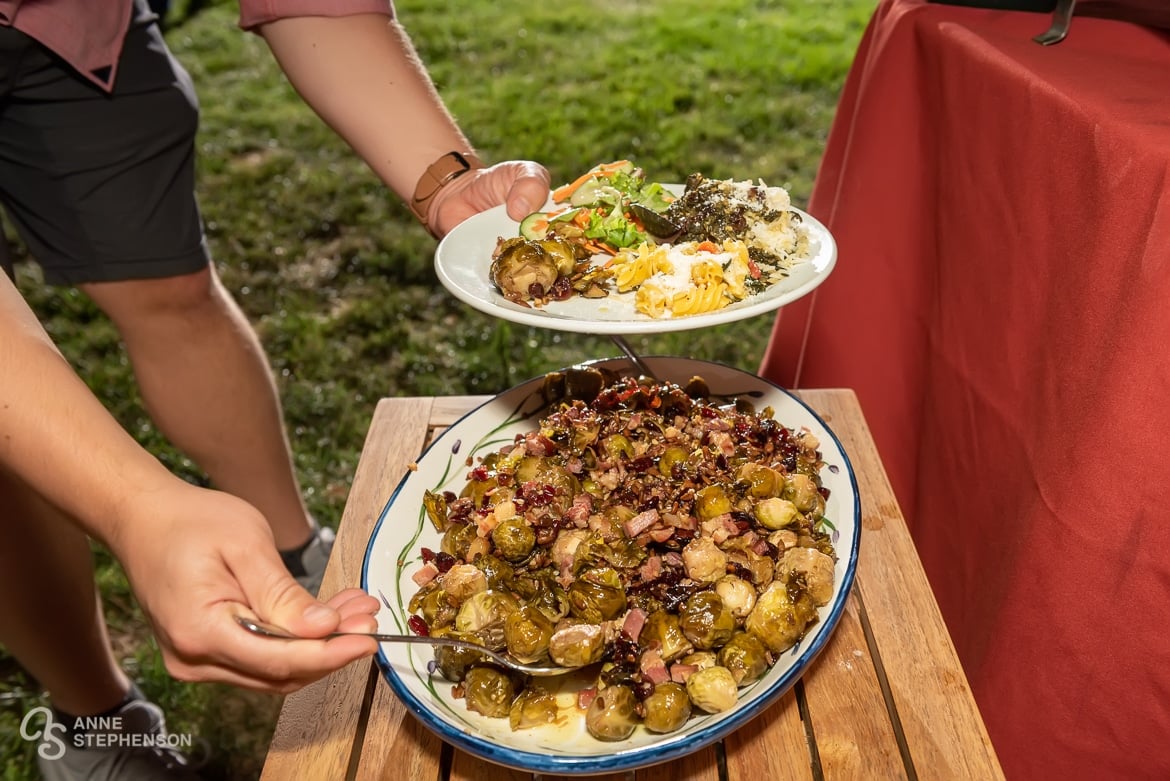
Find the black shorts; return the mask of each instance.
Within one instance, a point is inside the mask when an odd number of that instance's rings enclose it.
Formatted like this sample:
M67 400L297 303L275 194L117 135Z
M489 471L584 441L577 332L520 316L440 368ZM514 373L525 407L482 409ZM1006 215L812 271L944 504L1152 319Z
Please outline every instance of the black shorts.
M47 283L70 284L166 277L195 272L207 266L209 259L194 191L194 144L198 121L198 104L190 77L169 52L145 0L138 0L119 64L113 93L106 93L39 44L18 31L0 25L0 201L33 256L43 268Z

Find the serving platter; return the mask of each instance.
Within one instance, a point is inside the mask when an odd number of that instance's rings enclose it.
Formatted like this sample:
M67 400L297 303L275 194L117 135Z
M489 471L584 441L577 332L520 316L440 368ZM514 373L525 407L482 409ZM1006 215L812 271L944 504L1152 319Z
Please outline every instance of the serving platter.
M736 706L722 713L696 715L681 730L660 736L640 727L626 740L604 743L588 735L576 703L576 691L591 684L592 678L567 676L561 683L558 720L551 725L512 732L507 719L486 718L468 710L462 700L453 696L451 683L428 669L434 653L426 645L382 644L376 658L386 681L408 709L443 740L491 762L536 773L589 774L623 771L667 761L700 749L743 725L787 692L824 646L841 617L854 578L860 537L860 508L856 480L847 456L830 428L798 398L761 378L721 364L684 358L647 356L643 360L658 378L684 383L696 374L706 381L714 397L749 401L758 411L771 406L776 421L793 429L808 428L820 441L824 464L821 479L830 492L825 513L832 528L836 555L833 596L819 611L819 620L796 646L781 655L774 666L755 684L740 689ZM370 538L363 564L362 587L384 603L379 619L381 631L408 632L409 602L417 587L410 577L422 566L421 548L439 549L440 536L426 516L423 500L425 490L459 492L465 483L468 461L496 450L520 432L530 431L545 411L541 376L505 391L470 412L437 437L389 496ZM606 359L589 364L631 374L630 363L624 359Z
M793 263L786 278L760 293L711 312L679 317L654 318L635 311L633 293L615 294L599 299L588 299L577 296L564 301L555 301L539 308L520 305L505 298L489 279L492 254L499 238L511 238L519 235L519 223L508 216L505 206L501 205L472 216L446 235L436 248L435 267L439 280L452 295L481 312L516 323L557 330L599 334L636 334L688 330L737 321L772 311L809 293L824 281L835 266L837 254L836 244L827 227L806 212L794 207L809 235L810 257ZM683 185L666 185L675 194L683 192ZM551 199L544 209L552 209Z

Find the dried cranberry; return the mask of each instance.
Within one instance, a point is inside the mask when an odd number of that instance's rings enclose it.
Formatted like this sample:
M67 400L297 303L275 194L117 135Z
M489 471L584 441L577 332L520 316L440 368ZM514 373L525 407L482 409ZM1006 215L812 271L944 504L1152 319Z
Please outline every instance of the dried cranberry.
M435 565L440 573L445 573L451 569L458 561L455 556L441 551L434 555Z
M429 628L426 622L422 617L415 615L411 615L408 620L408 626L415 635L424 637L429 636Z
M655 468L655 463L653 458L648 456L642 456L633 460L630 464L630 470L637 472L645 472Z
M423 547L421 550L421 556L424 564L432 562L435 558L435 552L427 547Z

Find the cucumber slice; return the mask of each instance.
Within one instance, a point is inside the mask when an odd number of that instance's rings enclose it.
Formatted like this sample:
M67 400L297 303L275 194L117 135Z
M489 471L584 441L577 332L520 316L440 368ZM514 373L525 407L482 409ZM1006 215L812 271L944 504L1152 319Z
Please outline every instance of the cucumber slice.
M548 216L546 212L534 212L523 219L520 224L519 229L520 235L524 238L530 240L540 240L545 238L547 234L548 224Z

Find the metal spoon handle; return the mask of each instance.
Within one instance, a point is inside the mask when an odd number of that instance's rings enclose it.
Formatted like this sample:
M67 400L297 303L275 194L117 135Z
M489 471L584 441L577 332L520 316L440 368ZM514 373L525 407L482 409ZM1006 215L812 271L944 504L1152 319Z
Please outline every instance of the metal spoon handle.
M573 670L559 665L546 666L524 663L476 643L453 638L382 633L346 632L332 632L326 638L350 636L370 637L380 642L440 645L472 650L489 657L506 667L534 676L547 676L562 675ZM242 627L255 634L270 638L290 640L305 639L297 636L280 627L258 620L236 615L236 620Z
M622 336L615 334L611 334L611 339L622 351L642 374L646 377L652 380L658 380L654 373L640 356L639 356Z

